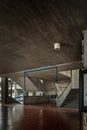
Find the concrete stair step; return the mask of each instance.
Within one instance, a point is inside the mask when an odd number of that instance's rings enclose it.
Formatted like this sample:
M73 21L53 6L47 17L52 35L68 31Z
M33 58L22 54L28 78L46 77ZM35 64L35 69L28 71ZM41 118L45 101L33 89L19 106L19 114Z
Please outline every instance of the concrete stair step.
M71 108L79 108L79 89L73 89L75 90L72 89L66 98L62 105L62 107Z

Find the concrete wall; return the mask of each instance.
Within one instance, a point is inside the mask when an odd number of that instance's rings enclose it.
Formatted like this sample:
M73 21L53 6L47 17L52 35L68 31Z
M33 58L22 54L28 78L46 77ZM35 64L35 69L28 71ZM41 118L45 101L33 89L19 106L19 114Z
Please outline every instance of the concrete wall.
M60 73L66 76L71 77L71 70L67 71L61 71Z
M24 98L24 104L28 105L29 104L35 104L48 103L48 100L43 96L27 96L25 97Z
M72 84L71 82L72 89L77 88L79 88L79 69L75 70L72 70Z

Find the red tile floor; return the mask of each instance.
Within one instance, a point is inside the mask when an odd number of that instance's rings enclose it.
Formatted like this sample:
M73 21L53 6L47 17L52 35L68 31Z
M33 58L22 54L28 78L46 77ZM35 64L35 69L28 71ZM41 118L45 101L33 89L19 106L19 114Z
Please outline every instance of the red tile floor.
M29 106L17 105L7 105L3 104L5 105L0 105L0 130L79 130L79 114L78 110L68 109L54 108L44 105L46 106L35 106L27 105Z

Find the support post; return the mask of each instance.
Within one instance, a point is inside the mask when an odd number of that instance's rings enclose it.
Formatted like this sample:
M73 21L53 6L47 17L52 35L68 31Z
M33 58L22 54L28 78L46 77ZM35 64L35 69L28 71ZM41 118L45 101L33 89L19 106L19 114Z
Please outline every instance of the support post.
M2 103L6 103L7 105L8 101L8 78L1 78L1 95Z
M58 66L56 66L56 81L58 81Z
M24 96L26 96L26 73L24 71Z

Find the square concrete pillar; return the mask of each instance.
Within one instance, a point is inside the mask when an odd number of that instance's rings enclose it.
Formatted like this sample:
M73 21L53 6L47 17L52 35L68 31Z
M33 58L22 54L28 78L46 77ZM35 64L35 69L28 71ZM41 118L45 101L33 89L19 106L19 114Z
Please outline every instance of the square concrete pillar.
M82 55L83 60L83 64L86 69L87 67L87 30L86 30L82 32L84 37L84 39L82 41L83 53L83 57Z
M2 103L8 103L8 78L1 78L1 93Z

